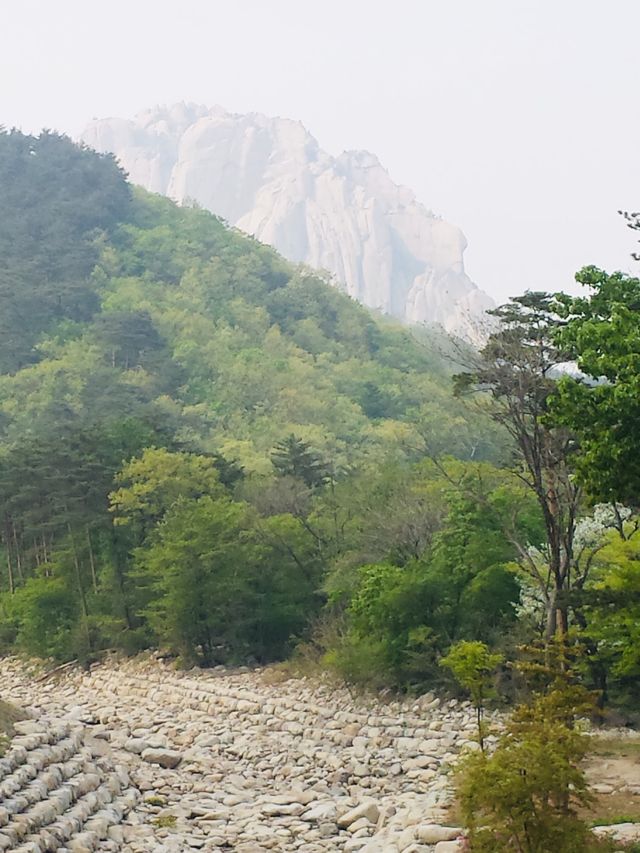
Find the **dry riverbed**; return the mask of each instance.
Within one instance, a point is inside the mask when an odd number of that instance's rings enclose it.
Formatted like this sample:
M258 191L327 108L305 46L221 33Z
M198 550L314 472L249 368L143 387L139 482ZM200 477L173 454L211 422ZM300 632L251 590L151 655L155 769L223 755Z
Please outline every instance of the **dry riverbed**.
M15 723L15 734L0 762L0 849L26 853L108 851L235 851L239 853L270 851L405 853L460 851L459 829L446 825L450 802L449 769L473 736L474 720L470 706L428 695L413 700L387 702L355 697L337 685L301 678L275 681L267 671L193 671L182 673L151 657L108 662L87 673L73 668L45 679L15 659L0 660L0 691L2 698L29 711L30 721ZM622 795L636 802L633 782L604 782L602 797Z

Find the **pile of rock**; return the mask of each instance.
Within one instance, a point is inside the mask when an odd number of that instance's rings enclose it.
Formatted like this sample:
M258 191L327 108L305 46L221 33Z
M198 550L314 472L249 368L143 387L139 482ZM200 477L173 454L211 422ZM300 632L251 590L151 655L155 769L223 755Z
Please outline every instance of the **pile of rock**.
M470 706L425 695L418 700L385 702L351 696L346 689L302 678L273 684L261 672L178 672L154 660L135 660L99 666L88 673L73 671L44 683L36 683L15 659L0 661L0 677L11 699L31 708L33 715L70 720L91 728L93 743L103 744L114 762L125 767L141 798L108 832L104 844L121 844L132 853L151 851L171 853L192 849L246 853L301 850L305 853L399 851L458 850L460 829L447 827L446 809L450 799L448 772L458 753L473 737L474 721Z
M130 784L126 769L113 763L104 744L92 744L84 725L68 721L56 722L42 718L14 723L15 734L0 760L0 851L14 851L18 853L44 853L48 851L73 851L80 853L97 850L117 851L121 849L117 827L137 803L138 793Z
M473 746L474 714L468 704L441 700L430 693L415 700L385 702L367 697L354 698L346 689L317 680L295 679L273 683L267 672L226 670L181 673L150 657L95 666L90 673L72 670L40 683L15 659L0 660L0 681L7 698L29 709L33 719L16 725L16 734L0 764L0 851L128 851L132 853L179 853L190 850L244 853L271 851L303 851L307 853L449 853L462 850L461 828L449 825L448 808L451 797L449 771L462 748ZM624 769L610 757L589 770L591 782L600 789L634 796L639 790L635 763ZM637 824L597 828L622 843L640 837Z

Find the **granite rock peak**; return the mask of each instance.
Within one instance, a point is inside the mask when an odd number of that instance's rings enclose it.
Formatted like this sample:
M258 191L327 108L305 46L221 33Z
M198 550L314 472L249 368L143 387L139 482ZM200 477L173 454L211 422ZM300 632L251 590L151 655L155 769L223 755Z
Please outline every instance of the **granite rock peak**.
M438 217L420 203L410 189L395 184L376 156L368 151L346 151L336 157L325 152L300 122L256 113L234 114L220 108L181 103L147 110L130 120L111 118L91 121L81 140L98 151L114 153L134 183L182 202L193 200L228 221L232 225L274 247L292 261L328 271L334 283L363 304L409 323L437 323L453 334L474 341L481 340L486 326L485 313L494 303L465 273L463 255L467 243L460 229Z

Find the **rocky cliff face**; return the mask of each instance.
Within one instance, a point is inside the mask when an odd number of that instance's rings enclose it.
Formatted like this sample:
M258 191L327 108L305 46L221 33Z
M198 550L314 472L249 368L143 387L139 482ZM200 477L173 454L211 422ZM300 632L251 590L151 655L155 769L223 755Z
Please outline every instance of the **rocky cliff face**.
M338 285L363 304L411 323L439 323L448 331L476 341L481 335L484 311L493 305L491 298L475 286L464 272L463 253L467 243L461 230L430 213L407 188L396 185L374 155L365 151L348 151L335 158L325 152L299 122L255 114L239 115L195 105L179 104L169 108L157 108L138 114L134 120L110 119L92 121L82 136L84 142L97 150L114 152L134 182L152 191L166 194L178 201L194 200L244 231L273 246L291 260L329 271Z

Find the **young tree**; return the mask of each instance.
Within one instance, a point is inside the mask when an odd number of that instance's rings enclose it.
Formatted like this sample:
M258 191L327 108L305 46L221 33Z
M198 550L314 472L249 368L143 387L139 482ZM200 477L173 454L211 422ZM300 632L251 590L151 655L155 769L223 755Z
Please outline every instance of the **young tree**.
M143 547L136 550L136 558L140 583L148 585L151 594L146 613L158 638L174 647L188 660L197 660L206 665L222 662L246 660L249 656L262 661L272 660L286 653L290 639L301 632L313 607L319 568L314 553L314 542L294 517L282 516L259 520L247 505L222 497L206 495L197 499L183 498L174 503Z
M555 635L566 636L569 625L568 593L571 587L574 538L581 491L573 476L570 463L573 446L572 434L566 427L552 425L548 419L549 401L557 386L552 373L562 359L554 338L558 322L553 297L543 293L527 293L494 311L500 323L470 370L456 377L457 393L479 390L490 395L492 406L490 412L494 420L505 428L513 440L517 475L534 494L542 514L545 532L544 552L551 584L547 582L546 573L531 559L525 543L518 543L523 567L535 578L545 598L547 613L546 635L549 640Z
M492 753L481 751L465 756L457 770L457 789L471 849L480 853L547 853L552 850L573 853L609 849L592 835L587 824L578 814L578 809L590 804L591 796L581 764L588 751L588 737L578 731L574 724L576 716L586 713L593 707L592 697L577 684L564 643L548 643L541 653L545 663L538 662L539 650L530 650L534 658L521 668L535 689L529 701L515 709Z
M197 499L178 499L168 511L162 524L151 537L151 544L136 551L136 560L140 582L151 587L151 602L145 610L157 637L177 650L188 660L196 659L208 666L246 653L247 623L251 620L255 597L251 584L252 574L246 569L255 562L246 535L248 525L247 508L228 499L207 496Z
M281 476L293 476L303 481L309 489L322 485L327 480L328 474L326 467L320 457L311 447L308 443L291 433L287 438L277 443L271 454L272 463L277 473Z
M586 739L575 730L542 714L536 714L536 718L519 725L509 724L492 756L482 752L470 755L462 764L459 773L457 790L472 850L487 853L546 853L551 850L566 853L585 853L598 848L585 823L577 816L576 809L590 803L585 777L579 766L587 751Z
M447 655L440 659L439 664L449 669L461 686L469 692L476 711L476 717L478 733L478 741L483 752L486 732L483 721L485 702L492 690L492 679L496 669L504 659L502 654L492 653L484 643L477 641L462 641L452 646Z
M219 475L213 458L185 452L174 452L161 448L147 448L141 455L128 461L116 478L118 488L109 495L115 525L128 525L133 522L140 526L143 536L161 520L169 509L180 499L196 499L205 495L216 497L221 496L224 490L219 481Z
M619 697L637 707L640 684L640 536L637 518L631 518L625 522L622 536L616 531L609 531L603 538L603 544L597 555L591 580L582 596L581 607L585 614L589 635L592 639L594 663L608 675Z

